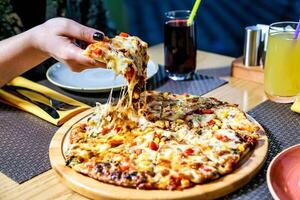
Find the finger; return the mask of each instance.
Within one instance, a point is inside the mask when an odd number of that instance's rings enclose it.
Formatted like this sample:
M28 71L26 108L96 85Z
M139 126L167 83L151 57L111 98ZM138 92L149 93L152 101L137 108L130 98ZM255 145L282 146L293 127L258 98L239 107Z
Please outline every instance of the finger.
M85 66L85 68L91 68L100 67L105 68L106 66L106 64L95 60L88 57L84 55L83 54L83 50L80 48L72 44L68 46L68 55L66 55L68 61L71 61Z
M68 20L65 24L66 27L64 27L62 34L69 37L75 38L80 40L85 41L89 43L92 43L96 41L102 40L104 37L104 33L100 31L93 28L88 27L80 24L72 20Z
M74 72L80 72L86 69L87 67L84 65L83 65L76 63L64 63Z
M70 69L75 72L80 72L86 69L93 68L98 68L98 66L92 66L92 67L81 64L79 64L76 62L67 62L69 63L64 63L68 66L69 66Z
M99 68L98 67L102 68L106 68L107 65L105 65L107 64L99 61L94 60L96 61L95 68Z
M98 67L102 68L106 68L106 64L102 62L97 61L90 58L87 59L89 59L88 63L92 63L87 65L86 65L83 63L86 67L91 68L100 68Z

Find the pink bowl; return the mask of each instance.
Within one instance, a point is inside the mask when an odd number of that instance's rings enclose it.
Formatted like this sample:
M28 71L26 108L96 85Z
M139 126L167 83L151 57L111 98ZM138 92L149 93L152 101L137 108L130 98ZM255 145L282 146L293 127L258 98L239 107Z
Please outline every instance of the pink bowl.
M275 200L300 200L300 144L293 146L288 148L280 153L273 159L268 168L267 175L267 181L268 187L272 195Z

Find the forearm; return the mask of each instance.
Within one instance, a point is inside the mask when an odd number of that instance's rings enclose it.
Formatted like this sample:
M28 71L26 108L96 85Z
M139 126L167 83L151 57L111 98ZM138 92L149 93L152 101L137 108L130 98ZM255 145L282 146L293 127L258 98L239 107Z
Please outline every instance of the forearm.
M94 38L94 34L98 36L97 40L103 40L104 34L94 29L81 25L74 21L62 18L53 18L42 24L23 33L0 42L0 87L15 77L27 71L50 57L54 58L60 62L69 66L74 71L78 72L91 67L105 67L105 64L96 61L83 55L83 50L74 44L74 39L78 39L90 43L95 42Z
M50 57L47 54L36 48L36 42L35 42L38 32L39 26L34 28L27 31L23 33L7 39L0 42L0 87L13 78L27 71L45 60Z

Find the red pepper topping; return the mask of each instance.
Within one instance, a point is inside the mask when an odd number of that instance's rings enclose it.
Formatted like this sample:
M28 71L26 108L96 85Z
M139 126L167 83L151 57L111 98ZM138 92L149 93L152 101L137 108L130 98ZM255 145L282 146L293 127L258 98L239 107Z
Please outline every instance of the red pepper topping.
M164 169L164 171L163 169L161 173L162 175L163 176L167 176L169 174L169 170L168 169Z
M152 150L157 151L158 150L158 146L155 142L151 141L149 144L149 148Z
M124 75L125 77L128 81L130 83L133 77L135 72L133 68L131 67Z
M127 155L124 159L125 162L129 162L130 160L130 159Z
M142 153L142 149L137 149L136 152L137 155L140 155Z
M217 135L217 139L221 141L226 142L230 141L230 140L227 136L223 135Z
M90 163L87 163L86 166L88 169L93 169L94 167L94 165Z
M103 52L102 49L98 49L96 52L97 55L102 55Z
M212 170L208 168L204 168L202 169L206 172L211 172Z
M133 146L136 146L138 144L134 141L133 140L130 144L131 148Z
M219 156L224 156L222 155L228 154L231 152L227 150L222 150L224 151L219 152Z
M203 114L212 114L215 112L213 110L209 109L197 109L199 110L195 110L194 113L202 115Z
M107 135L105 134L109 133L110 129L106 128L104 128L101 133L103 135Z
M122 127L120 126L116 126L115 128L116 132L119 132L120 131Z
M128 171L129 169L129 165L121 165L120 167L122 171Z
M170 179L170 183L169 187L168 185L169 189L174 190L180 187L181 186L181 182L182 178L178 177L171 176Z
M213 110L209 109L203 109L200 111L204 114L213 114L215 112Z
M154 134L154 138L160 138L160 134L159 134L155 132Z
M202 169L203 168L203 164L201 163L194 163L194 165L193 163L191 167L194 169Z
M129 34L122 32L118 35L124 37L128 37L129 35Z
M185 150L185 154L190 155L192 155L194 152L195 151L191 148L189 148Z
M211 126L215 125L215 121L213 120L211 120L207 123Z

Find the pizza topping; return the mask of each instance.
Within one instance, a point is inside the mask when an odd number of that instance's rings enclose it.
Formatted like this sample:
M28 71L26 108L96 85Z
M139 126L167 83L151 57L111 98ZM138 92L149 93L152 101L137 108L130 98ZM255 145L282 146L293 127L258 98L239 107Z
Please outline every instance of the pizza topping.
M163 169L161 172L162 176L165 176L169 175L169 170L167 169Z
M120 168L122 171L128 171L130 167L128 166L130 165L121 165Z
M87 163L86 166L88 169L93 169L94 168L94 164L90 163Z
M99 50L95 51L95 53L98 57L99 56L103 54L103 50L101 49L97 49Z
M170 178L170 182L168 188L168 189L173 190L174 190L179 187L180 187L181 183L181 180L183 180L179 177L171 176Z
M135 151L137 155L139 155L144 151L142 149L138 149Z
M195 112L198 114L212 114L215 112L213 110L209 109L200 109Z
M215 121L213 120L211 120L207 123L211 126L215 125Z
M194 152L195 151L191 148L189 148L185 150L185 154L188 155L192 155Z
M217 135L217 137L216 135L217 139L223 142L227 142L231 140L225 135Z
M102 135L105 135L109 133L110 129L108 128L103 128L101 132Z
M151 141L149 144L149 148L154 151L157 151L158 150L158 146L155 142Z
M109 143L111 146L112 147L116 147L122 144L123 144L123 139L113 139L109 141Z
M129 35L127 33L121 32L119 35L123 37L128 37Z

